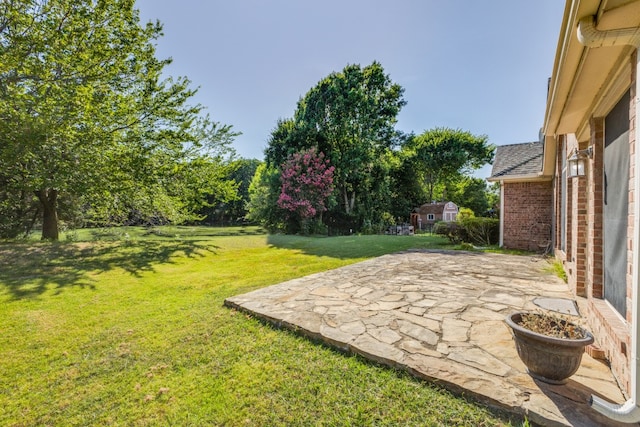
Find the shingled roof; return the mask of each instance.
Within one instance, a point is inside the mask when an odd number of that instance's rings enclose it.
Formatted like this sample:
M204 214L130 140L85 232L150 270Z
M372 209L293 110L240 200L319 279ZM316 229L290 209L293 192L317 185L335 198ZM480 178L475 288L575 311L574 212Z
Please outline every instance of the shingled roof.
M503 145L497 147L490 180L498 180L502 178L516 178L519 176L530 176L542 172L544 144L541 142L530 142L526 143Z

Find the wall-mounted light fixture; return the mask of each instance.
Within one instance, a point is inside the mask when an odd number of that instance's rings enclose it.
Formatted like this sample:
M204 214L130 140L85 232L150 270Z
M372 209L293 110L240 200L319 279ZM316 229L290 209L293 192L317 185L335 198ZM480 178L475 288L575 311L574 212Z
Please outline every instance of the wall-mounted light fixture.
M587 148L582 150L574 149L571 155L567 160L568 164L567 166L568 170L568 177L572 178L577 177L584 176L586 171L586 159L591 158L593 154L593 150L591 146Z

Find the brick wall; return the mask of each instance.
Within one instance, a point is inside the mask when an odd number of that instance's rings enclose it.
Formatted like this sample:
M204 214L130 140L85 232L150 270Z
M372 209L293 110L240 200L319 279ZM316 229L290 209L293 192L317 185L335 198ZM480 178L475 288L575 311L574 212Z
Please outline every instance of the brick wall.
M553 202L553 189L551 180L546 182L536 182L504 183L503 192L503 244L504 248L538 251L544 247L551 237L552 210Z
M596 339L596 345L604 351L606 358L610 365L612 372L616 378L621 388L628 396L631 392L630 385L630 357L631 345L629 327L606 301L602 299L592 298L588 300L586 317L587 317L589 328Z
M587 177L570 180L572 188L568 192L571 201L575 204L569 212L569 219L571 223L571 246L564 256L565 267L571 289L578 295L587 297L586 314L589 326L595 337L597 345L603 350L614 374L624 391L630 394L630 362L632 309L632 294L633 284L632 275L634 268L633 244L636 234L633 228L634 194L636 167L635 161L636 95L635 84L636 50L631 56L630 136L629 140L630 162L628 240L627 297L627 312L620 315L603 299L604 291L603 268L603 219L604 121L603 117L592 117L589 122L590 140L578 143L568 137L567 152L574 147L583 149L589 146L593 147L593 156L589 163ZM589 195L586 200L582 195Z

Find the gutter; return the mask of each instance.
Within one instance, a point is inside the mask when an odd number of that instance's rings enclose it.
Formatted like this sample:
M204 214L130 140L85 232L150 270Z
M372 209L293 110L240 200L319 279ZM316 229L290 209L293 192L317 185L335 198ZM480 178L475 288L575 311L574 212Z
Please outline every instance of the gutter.
M590 398L590 406L598 412L613 420L626 423L635 423L640 422L640 408L638 401L640 394L640 374L638 354L640 342L640 288L640 203L635 202L633 207L634 223L633 255L632 292L632 321L630 363L631 379L631 398L622 404L616 405L594 395ZM578 24L577 35L579 42L586 47L595 48L611 46L630 45L637 49L635 108L636 113L635 136L636 149L634 155L634 161L636 165L640 164L640 151L637 146L640 142L640 124L638 120L640 116L640 28L628 28L600 31L596 29L594 16L588 16L581 19ZM640 174L637 170L634 177L634 201L640 200Z
M498 176L490 177L486 179L489 182L527 182L544 181L548 181L552 179L552 176L543 174L543 172L539 172L534 174L520 175L512 175Z
M590 48L606 47L611 46L630 45L638 48L640 45L640 27L617 29L602 31L596 30L595 20L595 16L588 16L581 19L578 24L577 35L579 42L584 46Z

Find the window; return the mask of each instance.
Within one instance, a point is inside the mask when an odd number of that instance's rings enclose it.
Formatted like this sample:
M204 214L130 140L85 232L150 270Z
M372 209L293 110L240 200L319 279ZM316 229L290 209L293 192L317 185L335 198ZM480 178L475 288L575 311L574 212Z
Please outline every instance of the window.
M435 215L431 213L429 214L427 214L427 220L433 221L434 219L435 221Z

